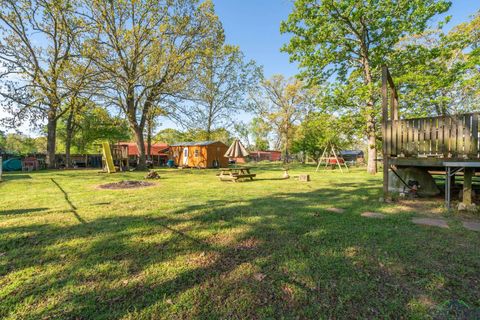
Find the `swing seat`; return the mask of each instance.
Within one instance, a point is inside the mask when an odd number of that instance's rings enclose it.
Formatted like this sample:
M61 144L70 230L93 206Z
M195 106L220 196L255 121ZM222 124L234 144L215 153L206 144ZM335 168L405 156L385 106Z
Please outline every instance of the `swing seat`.
M334 158L329 158L328 160L328 164L331 165L337 165L337 160ZM345 162L343 158L339 157L338 156L338 161L340 164L344 164Z

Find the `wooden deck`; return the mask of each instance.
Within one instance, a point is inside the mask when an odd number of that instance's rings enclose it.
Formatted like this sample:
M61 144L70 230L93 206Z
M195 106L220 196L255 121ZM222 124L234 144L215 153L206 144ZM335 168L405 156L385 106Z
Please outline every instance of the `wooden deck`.
M471 113L467 114L398 120L386 120L386 153L391 157L401 156L408 157L428 158L461 159L466 160L479 159L479 144L478 127L479 113Z
M480 168L480 151L478 125L480 113L476 112L470 113L408 119L400 119L398 107L398 94L388 69L385 65L382 69L382 129L383 143L382 147L383 163L383 185L384 199L388 198L388 172L393 167L417 167L444 172L448 171L447 177L451 177L450 170L454 175L464 171L464 204L471 204L471 186L472 178L475 174L475 170ZM446 187L447 207L450 199L450 188Z

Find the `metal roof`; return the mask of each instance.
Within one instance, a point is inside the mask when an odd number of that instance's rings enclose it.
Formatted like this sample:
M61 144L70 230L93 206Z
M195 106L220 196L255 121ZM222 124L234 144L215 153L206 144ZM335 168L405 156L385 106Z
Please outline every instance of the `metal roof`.
M344 150L340 151L340 154L343 155L359 155L363 154L363 151L359 150Z
M200 141L196 142L180 142L169 145L172 147L176 147L191 146L205 146L220 142L221 143L220 141Z

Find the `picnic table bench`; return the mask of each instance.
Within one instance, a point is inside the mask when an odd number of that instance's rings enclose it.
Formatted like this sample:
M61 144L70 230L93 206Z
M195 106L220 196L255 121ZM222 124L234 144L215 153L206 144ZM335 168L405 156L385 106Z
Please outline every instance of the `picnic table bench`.
M220 172L218 175L221 181L231 181L236 182L240 179L248 179L253 180L254 177L256 177L256 174L253 174L249 171L254 167L239 167L235 168L220 168Z

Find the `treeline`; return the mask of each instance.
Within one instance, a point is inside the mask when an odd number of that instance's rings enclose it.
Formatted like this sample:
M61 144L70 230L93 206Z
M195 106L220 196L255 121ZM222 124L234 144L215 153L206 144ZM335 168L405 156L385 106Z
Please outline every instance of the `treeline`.
M301 152L317 160L324 145L334 144L345 148L365 144L368 151L368 171L375 174L377 149L379 145L380 95L381 65L388 64L399 88L402 116L432 115L475 110L479 104L479 45L480 15L444 33L441 28L448 17L439 19L438 29L430 29L432 18L447 13L451 3L443 0L368 2L350 0L330 1L296 0L291 14L279 30L292 36L283 49L301 68L297 78L286 78L280 74L265 79L261 68L253 61L248 61L238 46L226 43L223 29L210 0L155 1L151 0L128 1L78 0L2 0L0 14L0 79L3 108L9 115L2 123L14 128L21 123L45 124L47 163L51 167L60 144L67 154L88 151L97 140L135 140L140 151L139 168L145 167L146 149L154 141L174 142L182 140L221 140L228 142L238 136L251 149L282 149L287 160L289 153ZM180 127L156 132L159 125L166 116ZM249 113L253 118L248 124L239 120L241 113Z

